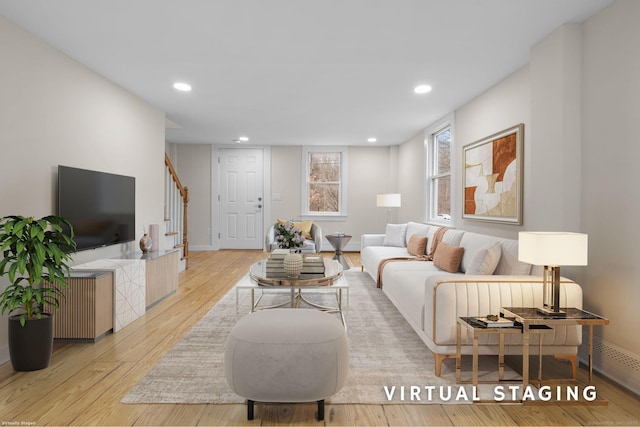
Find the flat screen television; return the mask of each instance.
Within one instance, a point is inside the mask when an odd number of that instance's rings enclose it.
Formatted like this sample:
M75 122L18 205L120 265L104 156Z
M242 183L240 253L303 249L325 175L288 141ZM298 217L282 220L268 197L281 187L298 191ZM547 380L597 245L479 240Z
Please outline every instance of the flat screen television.
M66 218L74 228L77 250L84 250L133 241L135 237L135 178L131 177L58 165L58 215Z

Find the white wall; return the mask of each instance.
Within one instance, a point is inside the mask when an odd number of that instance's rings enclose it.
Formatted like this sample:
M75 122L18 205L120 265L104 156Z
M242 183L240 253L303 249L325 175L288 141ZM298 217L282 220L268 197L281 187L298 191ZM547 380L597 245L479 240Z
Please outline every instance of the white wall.
M189 246L191 250L211 249L211 216L212 178L211 145L197 144L176 144L175 166L182 184L189 189L188 220L188 236Z
M420 222L425 220L426 208L425 193L426 163L424 139L424 133L422 131L398 146L398 164L403 166L397 168L398 184L398 191L402 194L401 207L398 217L398 222L402 223L410 221Z
M638 130L640 114L640 41L640 1L618 0L584 24L582 124L583 157L582 170L583 181L581 206L583 231L589 234L589 265L585 269L583 288L586 307L604 315L610 319L610 325L596 332L606 339L640 356L640 342L637 328L640 323L640 265L638 261L640 234L638 215L640 208L640 192L638 188L638 160L640 156L640 145L638 141Z
M527 202L532 188L531 172L533 168L530 161L532 157L531 153L535 143L531 137L531 96L529 67L525 66L479 96L455 111L454 149L452 155L456 159L462 159L462 147L519 123L524 123L524 189L523 226L498 224L469 220L463 220L460 210L463 204L462 182L458 181L453 187L453 197L456 202L457 211L453 214L456 226L460 229L510 238L517 238L518 231L525 229L528 221L534 216L534 206ZM463 168L460 160L458 168ZM459 175L463 172L458 170Z
M384 232L387 216L386 209L376 207L376 194L397 191L397 187L394 183L397 179L397 147L348 147L348 216L346 220L320 220L314 221L321 226L324 234L341 231L354 236L346 249L351 250L358 250L361 233ZM299 218L301 211L302 169L302 147L274 146L271 151L272 166L271 179L271 194L280 194L281 201L273 201L270 214L273 221L279 218L286 219ZM322 250L332 250L325 238Z
M0 216L19 214L41 217L56 212L56 173L58 164L136 177L136 234L141 236L143 225L163 223L164 114L58 51L0 16L0 122L0 142L2 161L0 172ZM80 252L73 258L76 264L96 259L116 256L121 252L135 248L137 243ZM0 317L0 363L8 360L6 315ZM6 279L0 286L6 286Z

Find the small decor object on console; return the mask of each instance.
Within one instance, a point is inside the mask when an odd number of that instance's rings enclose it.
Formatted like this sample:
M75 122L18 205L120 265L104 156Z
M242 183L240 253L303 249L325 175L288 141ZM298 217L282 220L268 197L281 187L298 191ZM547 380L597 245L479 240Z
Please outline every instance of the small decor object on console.
M284 270L290 278L298 278L303 267L303 260L302 255L295 253L291 253L286 255L284 259L283 264Z
M152 243L156 242L152 246L152 251L154 252L158 252L159 248L160 239L159 238L159 224L150 224L149 227L149 233L148 233Z
M142 238L141 238L139 242L140 248L144 254L150 251L153 243L151 237L146 233L145 232Z

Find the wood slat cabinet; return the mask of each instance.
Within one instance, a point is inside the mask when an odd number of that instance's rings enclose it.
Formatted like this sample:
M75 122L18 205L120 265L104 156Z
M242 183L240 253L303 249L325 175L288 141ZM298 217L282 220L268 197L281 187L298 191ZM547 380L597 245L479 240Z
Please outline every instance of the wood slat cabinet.
M175 293L178 287L178 275L179 251L168 251L170 252L145 254L142 258L145 259L146 292L145 299L147 310L165 298Z
M106 272L74 272L67 282L69 286L62 290L64 297L60 299L60 310L54 313L54 339L61 341L65 340L94 342L100 339L113 330L113 273Z

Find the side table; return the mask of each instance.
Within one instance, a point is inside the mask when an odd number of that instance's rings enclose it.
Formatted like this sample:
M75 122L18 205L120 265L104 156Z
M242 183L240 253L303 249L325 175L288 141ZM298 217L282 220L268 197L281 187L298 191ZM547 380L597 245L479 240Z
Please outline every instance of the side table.
M462 354L461 350L462 340L461 332L463 327L472 333L473 341L473 352L472 375L471 383L475 386L479 385L478 374L478 362L479 336L483 334L499 334L499 350L498 355L499 361L498 366L499 382L504 382L519 383L521 380L504 381L504 334L521 334L522 330L519 326L509 327L482 327L473 322L472 317L459 317L457 321L456 332L456 383L469 383L461 380L461 358ZM536 333L540 334L553 332L551 328L545 326L540 328L531 329L529 333ZM542 355L542 339L540 336L539 343L539 354ZM541 367L539 370L539 378L541 375ZM488 383L495 383L493 380Z
M566 312L566 317L550 317L546 315L538 313L537 308L527 307L503 307L501 310L501 316L513 318L523 325L523 387L527 387L529 372L529 345L530 335L532 328L541 325L551 326L558 325L582 325L589 326L589 384L592 384L592 362L593 328L594 325L609 325L609 320L595 314L579 309L570 307L561 309ZM575 366L574 368L574 380L575 378Z
M342 250L350 240L352 237L351 235L339 234L330 234L325 236L335 251L333 259L339 261L345 271L346 270L350 269L349 265L342 254Z

